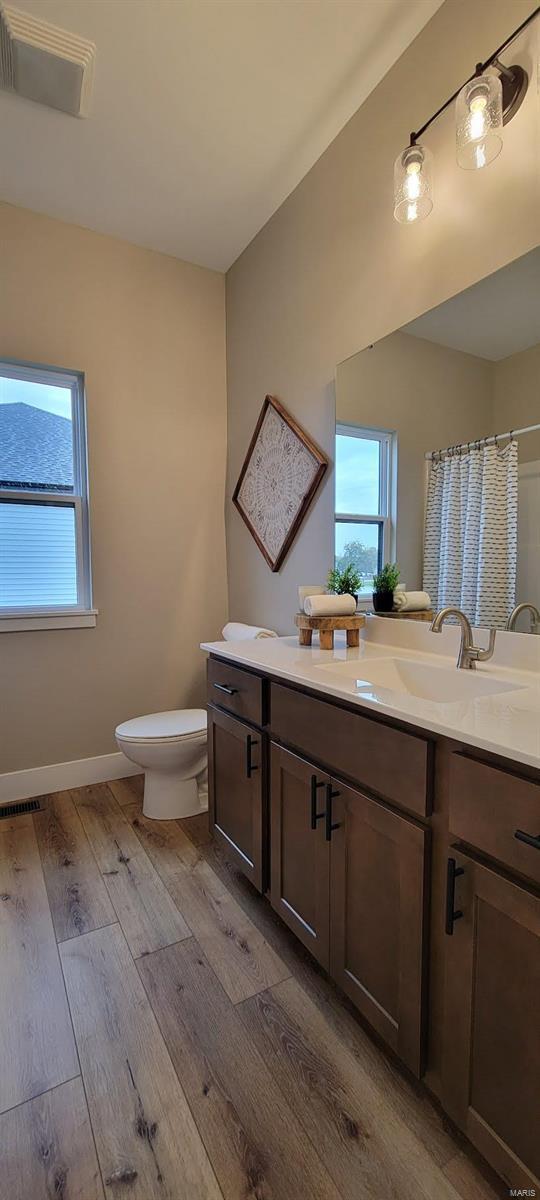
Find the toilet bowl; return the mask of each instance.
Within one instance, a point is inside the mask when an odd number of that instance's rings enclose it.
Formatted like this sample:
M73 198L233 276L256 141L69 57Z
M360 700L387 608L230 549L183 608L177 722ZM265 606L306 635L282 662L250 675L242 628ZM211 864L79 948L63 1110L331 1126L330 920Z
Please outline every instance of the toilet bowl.
M126 721L116 728L115 735L119 749L145 772L143 814L155 819L172 819L194 815L208 808L207 765L207 714L203 709L185 709L151 714Z

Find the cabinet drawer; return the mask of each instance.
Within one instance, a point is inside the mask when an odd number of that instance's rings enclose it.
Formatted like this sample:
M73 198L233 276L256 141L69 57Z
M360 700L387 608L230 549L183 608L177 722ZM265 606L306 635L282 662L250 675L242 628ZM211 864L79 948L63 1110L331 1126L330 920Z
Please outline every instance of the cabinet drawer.
M211 658L208 662L207 675L207 697L209 702L257 725L263 725L263 682L262 678L226 662Z
M424 816L430 811L430 745L427 741L344 709L273 683L271 689L271 735L300 750L316 762L359 783L366 788L413 813Z
M540 883L540 846L532 844L525 839L531 838L538 843L540 836L540 784L476 760L462 753L453 753L450 762L449 828L451 836L457 837L507 866Z

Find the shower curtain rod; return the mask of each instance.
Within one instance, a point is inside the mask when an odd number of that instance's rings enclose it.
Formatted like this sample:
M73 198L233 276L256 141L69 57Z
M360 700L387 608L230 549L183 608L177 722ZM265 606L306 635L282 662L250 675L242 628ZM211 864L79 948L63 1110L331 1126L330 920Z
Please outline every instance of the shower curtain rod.
M520 429L512 430L507 432L472 440L466 443L448 447L444 449L426 452L424 456L426 460L432 460L448 454L452 454L464 450L468 450L472 447L476 447L485 446L498 443L499 439L512 438L526 434L531 432L540 430L540 424L536 424Z

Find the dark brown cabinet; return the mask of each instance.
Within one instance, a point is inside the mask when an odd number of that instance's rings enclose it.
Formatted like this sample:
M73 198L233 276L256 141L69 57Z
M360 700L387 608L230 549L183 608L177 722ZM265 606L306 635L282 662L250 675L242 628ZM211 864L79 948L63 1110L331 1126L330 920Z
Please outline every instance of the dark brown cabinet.
M443 1073L443 1100L446 1110L512 1188L538 1188L540 1176L540 1037L540 897L462 853L454 852L449 873Z
M273 738L297 750L308 759L317 761L328 770L359 784L388 802L422 817L430 812L432 783L432 745L427 738L408 733L391 725L343 708L290 687L272 683L270 689L271 729Z
M263 836L265 755L263 734L234 717L209 706L208 713L208 734L209 806L210 828L229 856L259 890L264 890L264 840Z
M274 743L271 754L271 902L276 911L351 998L359 1010L418 1077L422 1070L426 847L427 831L319 770L317 766Z
M325 968L329 968L329 879L330 861L324 826L325 798L329 777L305 760L277 745L271 747L271 904L284 921Z
M540 772L463 745L357 712L350 704L312 695L239 666L214 659L208 668L210 825L226 853L262 892L269 886L272 907L356 1006L357 1010L418 1078L422 1074L448 1114L512 1189L540 1196Z
M332 789L331 887L330 898L331 924L331 974L372 1026L419 1078L423 1067L426 909L426 876L428 831L355 790L334 781Z

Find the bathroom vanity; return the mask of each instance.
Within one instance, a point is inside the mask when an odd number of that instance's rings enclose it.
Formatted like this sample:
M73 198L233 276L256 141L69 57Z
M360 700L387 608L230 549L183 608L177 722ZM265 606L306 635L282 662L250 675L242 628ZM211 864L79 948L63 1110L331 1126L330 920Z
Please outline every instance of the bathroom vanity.
M451 1118L512 1188L534 1187L540 1175L539 1081L540 1075L540 675L499 664L469 672L455 669L456 628L445 630L440 654L429 654L429 630L374 618L358 650L337 646L332 652L298 647L296 638L208 645L210 823L216 840L355 1005L363 1018L418 1079L422 1078Z

